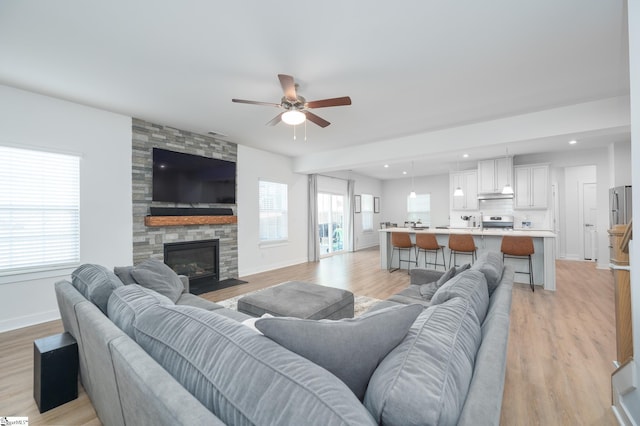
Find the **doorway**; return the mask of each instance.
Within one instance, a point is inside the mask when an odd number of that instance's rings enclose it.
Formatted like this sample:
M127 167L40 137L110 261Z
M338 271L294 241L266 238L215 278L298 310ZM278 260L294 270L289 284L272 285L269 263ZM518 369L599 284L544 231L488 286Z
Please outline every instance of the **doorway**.
M583 181L581 190L582 194L581 212L583 232L583 259L588 260L596 261L598 257L597 248L597 210L596 187L596 183L584 183Z
M344 251L344 224L345 210L344 196L335 194L325 193L318 193L318 227L320 246L320 253L321 257Z

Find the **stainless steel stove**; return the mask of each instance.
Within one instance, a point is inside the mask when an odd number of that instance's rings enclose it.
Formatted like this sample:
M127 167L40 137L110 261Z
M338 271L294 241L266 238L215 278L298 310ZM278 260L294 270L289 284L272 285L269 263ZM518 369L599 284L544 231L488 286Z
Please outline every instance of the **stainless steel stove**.
M482 215L482 227L485 228L509 229L513 229L514 225L514 217L511 215Z

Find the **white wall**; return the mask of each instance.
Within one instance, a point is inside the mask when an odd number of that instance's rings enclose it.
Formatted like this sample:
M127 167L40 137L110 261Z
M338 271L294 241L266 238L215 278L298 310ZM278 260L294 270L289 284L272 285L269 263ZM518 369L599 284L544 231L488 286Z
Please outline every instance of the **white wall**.
M132 264L131 118L124 116L0 85L0 144L24 148L30 148L77 154L81 156L80 180L81 184L81 263L98 263L108 267ZM0 298L2 305L0 312L0 332L59 318L59 313L54 291L54 281L68 277L71 270L55 272L54 276L28 275L0 277Z
M307 196L308 190L307 175L292 173L291 158L244 146L238 144L237 195L238 239L238 264L240 277L269 270L301 263L307 262ZM269 246L259 246L259 230L258 180L262 179L288 184L289 217L288 242Z
M640 161L640 0L628 0L629 31L629 42L631 98L632 164L639 165ZM635 367L635 384L639 387L640 381L640 274L638 270L640 263L640 255L639 234L636 230L631 246L630 252L631 280L633 336L635 357L632 362ZM624 402L630 411L629 415L633 418L636 424L640 424L640 388L637 388L624 397ZM636 225L640 223L640 192L634 189L633 204L633 214ZM632 174L632 184L634 188L640 188L640 173L636 167Z
M431 209L431 227L449 225L449 174L417 177L414 180L415 192L419 194L430 193ZM381 222L389 222L396 223L401 226L407 218L407 198L411 190L411 178L403 179L389 180L382 182L383 192L383 202Z
M610 145L609 149L610 161L610 182L612 187L627 185L631 185L632 180L631 165L631 141L626 142L620 142Z

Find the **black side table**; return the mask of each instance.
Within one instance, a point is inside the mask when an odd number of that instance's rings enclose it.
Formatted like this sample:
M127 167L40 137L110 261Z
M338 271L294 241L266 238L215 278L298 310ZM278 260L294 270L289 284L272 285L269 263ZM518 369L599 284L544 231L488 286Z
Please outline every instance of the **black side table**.
M34 341L34 398L41 413L78 398L78 368L79 363L77 343L69 333L64 333L45 337Z

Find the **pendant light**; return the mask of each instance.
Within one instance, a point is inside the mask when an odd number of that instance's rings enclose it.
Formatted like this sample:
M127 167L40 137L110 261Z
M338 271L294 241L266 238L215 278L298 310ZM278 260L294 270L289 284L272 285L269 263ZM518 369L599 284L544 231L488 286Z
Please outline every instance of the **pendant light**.
M460 197L464 196L464 193L461 187L459 185L454 191L453 195L455 196L453 197ZM457 163L457 170L459 173L459 160Z
M511 173L509 172L511 171L507 170L507 182L503 188L502 190L502 194L507 195L513 195L514 191L511 185L510 186L510 181L509 177ZM508 159L508 148L506 148L506 154L505 158Z
M412 177L411 175L412 182L411 191L409 195L410 198L416 198L417 196L415 191L414 178L414 164L412 160L411 167L411 171Z

